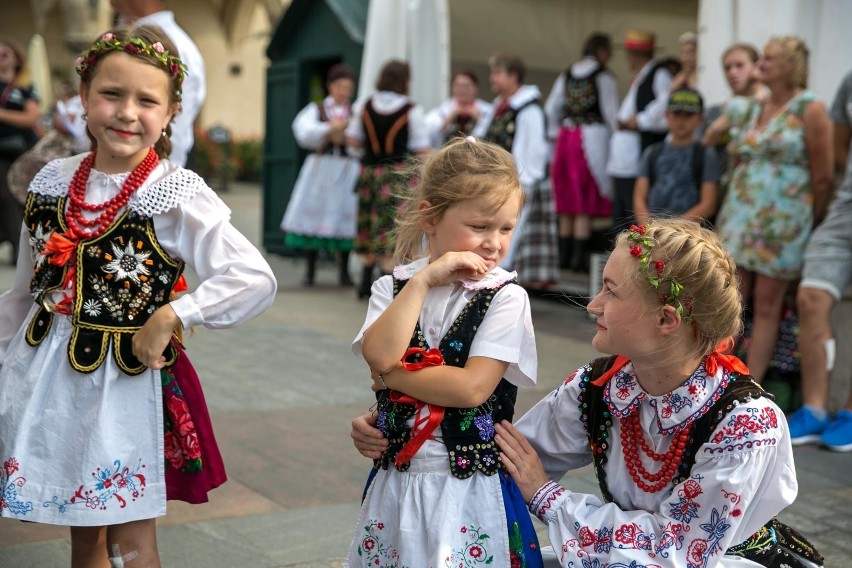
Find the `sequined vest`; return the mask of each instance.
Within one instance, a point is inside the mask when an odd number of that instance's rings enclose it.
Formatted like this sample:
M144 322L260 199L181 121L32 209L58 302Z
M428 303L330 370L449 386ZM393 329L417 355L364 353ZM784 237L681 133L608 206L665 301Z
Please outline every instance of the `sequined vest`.
M484 139L489 142L495 143L511 153L516 132L516 123L518 114L523 110L529 106L538 104L538 98L526 103L516 110L509 105L504 111L499 114L495 113L489 125Z
M100 367L112 345L114 359L121 370L130 375L138 375L147 368L132 354L132 334L141 328L155 310L168 302L170 293L183 270L184 263L169 256L159 245L154 232L153 219L128 209L98 238L79 242L74 252L76 268L74 283L74 296L70 315L73 326L68 348L69 362L74 369L82 373L89 373ZM50 331L55 315L49 308L48 293L60 290L70 265L54 266L44 254L44 245L54 231L67 232L64 216L66 198L30 193L25 206L25 224L29 228L35 271L30 287L31 294L39 308L27 328L26 339L31 346L38 346ZM177 352L170 344L165 353L167 364L171 364L177 359Z
M380 114L374 108L370 99L360 114L367 140L364 146L364 153L361 159L363 165L375 165L387 163L398 163L406 160L410 154L408 147L409 134L408 129L408 112L414 106L410 102L405 104L398 110L390 114Z
M479 472L485 475L492 475L499 470L499 451L494 440L494 424L504 419L512 421L518 388L502 378L486 402L475 408L446 408L441 427L443 442L447 448L451 474L456 478L465 479ZM476 293L462 310L438 346L446 365L462 367L466 364L473 339L479 326L483 320L494 296L501 288L515 282L509 282L492 289L485 289ZM378 426L389 440L389 449L373 464L377 468L388 469L394 462L396 456L413 435L406 422L415 414L415 406L391 401L388 390L377 392ZM428 348L418 321L409 345L413 347ZM408 281L394 279L394 297ZM406 471L410 465L409 461L396 468L401 471Z
M568 118L576 125L598 124L604 122L600 107L600 103L596 80L597 76L605 70L600 64L592 73L585 77L575 77L569 67L565 73L564 99L562 112L563 118Z
M604 390L608 385L596 386L591 383L613 365L616 356L598 358L587 367L580 386L581 418L588 436L595 469L602 495L607 502L614 502L613 497L607 486L605 467L607 460L607 451L610 447L609 432L612 425L612 418L604 397ZM821 565L823 558L803 535L776 519L772 519L756 533L745 541L728 549L725 553L746 558L766 567L774 568L784 566L791 568L805 568L801 561L790 554L791 551ZM732 374L728 385L723 393L704 415L695 420L682 460L672 480L672 488L688 480L697 455L702 445L706 443L719 424L737 405L762 397L774 398L753 381L751 377Z

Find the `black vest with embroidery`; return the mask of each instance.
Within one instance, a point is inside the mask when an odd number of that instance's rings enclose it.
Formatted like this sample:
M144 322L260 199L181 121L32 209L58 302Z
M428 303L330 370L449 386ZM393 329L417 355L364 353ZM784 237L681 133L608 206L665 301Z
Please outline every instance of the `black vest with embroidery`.
M636 112L638 113L642 111L657 98L653 90L654 79L658 70L666 68L665 64L661 62L657 62L652 67L641 83L637 86L636 95ZM641 151L643 151L652 144L665 140L667 132L659 132L645 131L639 130Z
M465 479L479 472L485 475L492 475L500 469L499 451L494 440L494 424L502 420L512 420L518 388L502 378L486 402L476 408L454 408L446 407L441 426L443 441L447 448L451 474L456 478ZM479 326L483 320L493 297L503 286L515 283L508 282L495 288L482 290L476 293L462 310L438 346L446 365L462 367L466 364L473 339ZM389 440L389 448L374 464L376 468L388 469L393 464L398 453L411 438L412 433L406 422L415 414L415 406L391 401L389 390L377 392L378 426ZM429 349L418 323L412 335L409 346ZM394 279L394 297L408 281ZM406 471L410 465L410 461L396 467L401 471Z
M609 385L596 386L591 383L613 365L616 356L598 358L584 369L579 395L581 418L588 437L594 465L602 495L607 502L614 501L606 480L607 451L610 447L609 432L613 424L611 414L604 398L604 391ZM790 555L786 548L818 564L824 560L802 534L773 518L756 533L745 541L728 549L725 554L741 556L768 568L796 568L804 566L798 559ZM682 460L671 482L670 489L688 480L700 448L706 443L719 424L736 406L761 397L774 398L748 376L731 374L729 384L716 402L702 416L695 420Z
M538 104L538 98L528 102L516 110L510 106L505 109L502 113L494 115L489 125L484 139L489 142L495 143L511 153L516 132L516 123L518 114L523 110L529 106Z
M112 344L114 359L122 371L130 375L138 375L146 369L132 353L131 336L141 328L155 310L169 301L169 295L184 268L184 262L172 258L160 247L155 235L152 218L128 209L99 237L79 242L74 250L75 260L74 296L70 316L74 327L68 345L69 362L74 369L82 373L89 373L101 366ZM35 347L43 341L51 327L55 315L48 307L48 293L61 290L69 266L54 266L44 254L44 245L52 232L66 233L64 214L67 198L30 193L25 206L25 222L30 231L35 273L31 283L31 294L39 308L27 328L26 341ZM171 364L177 359L177 352L170 344L165 353L167 364Z
M563 119L568 117L575 125L596 124L604 122L600 105L600 101L596 81L597 76L605 70L600 64L592 73L585 77L575 77L569 67L565 73L564 99L562 113Z
M376 165L388 163L398 163L406 160L410 154L408 147L409 134L408 129L408 112L413 107L413 103L407 103L395 112L388 114L380 114L374 108L370 99L360 114L365 133L364 155L360 158L363 165Z

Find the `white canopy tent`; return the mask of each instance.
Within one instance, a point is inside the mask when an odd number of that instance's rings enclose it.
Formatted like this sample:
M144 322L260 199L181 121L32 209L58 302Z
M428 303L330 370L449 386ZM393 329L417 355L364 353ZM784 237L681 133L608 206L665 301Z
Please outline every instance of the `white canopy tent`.
M381 67L390 59L400 59L409 62L412 76L410 96L427 110L436 106L446 97L450 74L449 14L447 0L371 0L369 8L358 90L358 99L368 98L375 90L375 84Z

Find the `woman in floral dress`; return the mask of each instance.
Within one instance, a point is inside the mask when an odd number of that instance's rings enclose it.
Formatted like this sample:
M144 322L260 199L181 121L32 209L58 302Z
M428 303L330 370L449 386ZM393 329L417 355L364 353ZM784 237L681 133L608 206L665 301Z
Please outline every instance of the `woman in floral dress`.
M769 40L759 64L760 76L770 93L765 99L739 98L731 101L719 123L729 126L732 140L728 149L735 163L731 183L719 216L718 229L722 239L737 263L743 299L752 299L753 311L752 335L747 355L747 363L758 383L763 379L776 343L784 296L790 282L799 278L805 248L814 220L825 207L831 182L831 129L825 106L814 93L805 89L807 77L807 48L799 38L779 37ZM717 133L723 129L715 123L711 130Z

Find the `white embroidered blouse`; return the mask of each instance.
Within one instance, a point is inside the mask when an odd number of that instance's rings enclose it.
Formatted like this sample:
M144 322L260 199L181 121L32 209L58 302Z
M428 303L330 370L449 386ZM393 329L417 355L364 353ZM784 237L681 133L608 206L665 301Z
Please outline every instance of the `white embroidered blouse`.
M651 396L640 387L629 362L605 384L604 398L612 417L605 469L608 488L616 502L607 504L594 495L569 491L556 483L567 471L588 465L592 459L577 400L585 368L581 368L516 422L518 427L537 451L551 481L540 489L530 504L530 510L548 525L549 538L562 565L599 562L601 566L686 567L696 568L754 566L753 562L723 554L729 548L747 539L796 498L797 486L792 449L783 412L766 396L737 406L721 422L699 451L689 479L669 491L670 486L656 493L647 493L638 488L626 466L621 443L621 418L638 412L642 432L654 452L666 453L673 435L701 416L718 398L728 381L728 372L721 367L710 377L702 364L681 386L664 396ZM640 451L643 466L651 473L661 469Z

